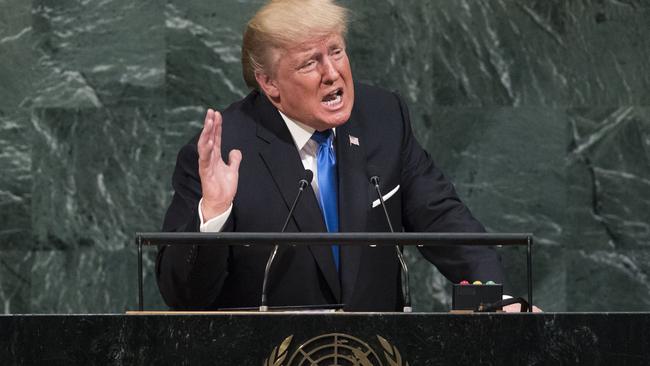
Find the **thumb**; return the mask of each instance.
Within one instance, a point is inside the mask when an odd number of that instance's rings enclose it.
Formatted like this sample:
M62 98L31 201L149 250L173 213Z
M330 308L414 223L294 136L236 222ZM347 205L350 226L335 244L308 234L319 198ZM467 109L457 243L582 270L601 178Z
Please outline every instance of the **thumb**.
M240 164L242 160L242 155L241 151L237 149L234 149L229 152L228 162L228 166L233 170L238 171L239 169Z

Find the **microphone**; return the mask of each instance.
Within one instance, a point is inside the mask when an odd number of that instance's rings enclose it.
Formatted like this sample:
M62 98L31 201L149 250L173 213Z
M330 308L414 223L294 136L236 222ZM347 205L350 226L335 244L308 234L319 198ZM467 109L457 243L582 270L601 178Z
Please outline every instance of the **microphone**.
M270 270L279 248L279 244L276 244L267 261L264 273L262 291L261 304L259 308L260 313L268 311L267 300L267 286ZM285 232L286 229L301 196L305 188L310 185L313 178L313 172L307 168L305 171L305 178L299 181L299 185L298 192L289 211L283 226L281 232Z
M402 270L402 275L404 279L404 282L402 282L402 289L404 297L404 303L403 312L412 312L410 292L409 278L408 267L405 261L402 253L398 245L395 246L397 257L400 262ZM379 186L379 177L375 175L370 178L370 182L374 187L378 194L380 203L382 207L391 233L395 233L383 198L383 196Z

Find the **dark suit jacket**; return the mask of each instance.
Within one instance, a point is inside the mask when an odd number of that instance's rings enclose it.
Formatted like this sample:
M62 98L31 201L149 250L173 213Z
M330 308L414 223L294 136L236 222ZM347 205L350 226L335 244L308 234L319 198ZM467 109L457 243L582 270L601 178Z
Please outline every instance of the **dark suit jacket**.
M339 186L339 219L341 232L384 232L389 230L381 206L372 209L372 202L379 197L369 182L369 175L379 175L384 195L399 184L401 189L386 202L395 231L430 232L479 232L485 230L458 197L452 185L434 165L428 153L424 151L413 136L406 106L398 96L375 87L355 84L355 105L350 120L335 131ZM223 157L234 147L243 151L239 182L232 213L223 230L246 232L276 232L280 230L296 195L299 180L304 177L304 169L291 135L277 110L262 93L253 91L244 99L231 105L223 113ZM337 274L329 246L282 247L272 269L269 284L269 306L345 303L345 309L352 311L395 311L403 306L399 264L393 247L341 247L341 271ZM259 306L263 273L272 246L233 246L228 248L169 246L159 249L156 274L161 293L168 305L177 309L196 309L226 307ZM198 202L202 195L198 172L197 135L181 149L172 181L175 193L162 227L166 231L199 231ZM425 247L421 251L450 281L457 282L463 279L504 281L500 259L492 248L457 247ZM326 232L326 227L314 193L309 187L298 204L287 231ZM358 138L359 144L350 144L349 135Z

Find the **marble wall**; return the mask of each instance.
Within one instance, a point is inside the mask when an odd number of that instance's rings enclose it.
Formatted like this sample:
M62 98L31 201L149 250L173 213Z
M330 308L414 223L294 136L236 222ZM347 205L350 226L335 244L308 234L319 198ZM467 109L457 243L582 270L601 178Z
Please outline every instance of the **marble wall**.
M643 0L434 0L342 0L354 12L348 43L355 79L399 91L408 101L417 136L455 183L465 201L492 232L532 231L537 237L534 252L535 295L540 306L549 311L650 311L650 36L650 2ZM157 231L171 196L170 178L178 148L200 128L206 106L222 108L247 93L240 75L239 50L243 25L262 1L154 0L0 0L0 293L0 313L36 313L119 312L136 307L136 258L132 235L137 231ZM449 303L449 284L413 251L407 252L412 268L416 311L445 310ZM525 292L525 251L506 247L501 251L517 295ZM145 257L147 307L163 308L153 277L153 249Z

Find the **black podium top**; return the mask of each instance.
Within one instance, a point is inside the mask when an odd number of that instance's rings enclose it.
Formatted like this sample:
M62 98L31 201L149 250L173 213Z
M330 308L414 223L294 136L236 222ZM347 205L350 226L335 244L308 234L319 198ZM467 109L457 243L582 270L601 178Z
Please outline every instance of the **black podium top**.
M3 365L73 365L269 365L283 358L282 365L298 365L300 360L322 360L314 364L330 364L335 354L340 365L352 365L351 358L361 365L545 365L577 364L590 365L637 365L650 364L650 313L572 313L474 314L468 315L417 313L357 313L305 314L289 313L222 314L95 315L26 315L0 316L0 359Z

